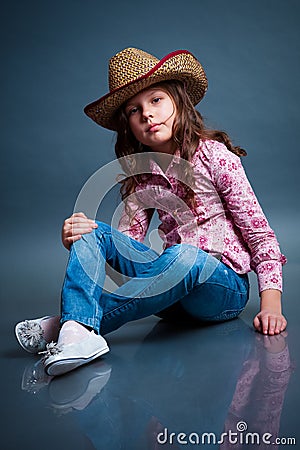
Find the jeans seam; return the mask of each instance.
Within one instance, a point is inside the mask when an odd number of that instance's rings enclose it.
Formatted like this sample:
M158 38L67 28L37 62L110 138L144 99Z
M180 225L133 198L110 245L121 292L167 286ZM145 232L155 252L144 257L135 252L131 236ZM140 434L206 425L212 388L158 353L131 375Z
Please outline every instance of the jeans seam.
M202 316L203 318L203 320L207 320L207 321L211 320L212 321L219 320L224 318L224 320L230 316L235 316L240 314L244 309L245 308L237 308L235 309L229 310L225 310L221 313L217 315L211 316Z
M237 290L233 289L232 288L225 285L217 282L212 282L206 281L203 283L201 283L198 285L195 286L200 286L204 284L206 285L208 284L222 287L229 291L233 292L237 294L243 294L241 295L247 294L248 290L244 291Z
M96 299L94 293L95 295L95 291L97 283L96 281L92 280L92 284L89 292L90 296L94 299L94 318L99 316L99 300ZM100 259L102 255L101 256L99 255L100 251L100 249L98 249L97 260L97 265L95 273L95 280L98 280L98 276L100 271ZM95 243L97 246L97 238L96 233L94 234L95 238ZM101 233L101 239L102 237L104 233ZM83 234L83 240L85 236Z
M115 239L119 242L123 244L125 244L123 240L120 237L118 233L114 233L110 231L103 231L99 233L101 233L101 236L106 235L110 235L113 240ZM140 256L147 252L149 250L147 250L144 252L141 251L133 247L130 249L132 250ZM134 240L136 242L141 244L142 243L138 241L124 234L122 235L129 240L131 239ZM150 250L154 252L157 257L161 256L149 247L145 246L146 247ZM142 263L150 262L153 260L144 258L144 262L143 260ZM95 230L96 232L98 231L96 230Z

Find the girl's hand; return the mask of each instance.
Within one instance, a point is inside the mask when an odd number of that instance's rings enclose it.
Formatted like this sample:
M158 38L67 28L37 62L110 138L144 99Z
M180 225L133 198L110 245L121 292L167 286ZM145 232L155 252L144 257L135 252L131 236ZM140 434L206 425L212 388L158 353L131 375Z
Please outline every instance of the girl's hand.
M276 335L282 332L286 329L287 322L284 316L280 313L268 310L262 309L255 317L253 321L254 328L265 335Z
M281 291L274 289L266 289L260 293L261 301L260 312L254 317L253 324L256 330L266 335L277 335L283 331L284 331L287 325L287 322L285 318L282 314L281 301Z
M81 213L75 213L69 218L64 221L62 229L62 242L65 248L69 250L73 242L78 241L82 236L82 234L90 233L94 229L98 227L94 220L88 219L84 213L80 212Z

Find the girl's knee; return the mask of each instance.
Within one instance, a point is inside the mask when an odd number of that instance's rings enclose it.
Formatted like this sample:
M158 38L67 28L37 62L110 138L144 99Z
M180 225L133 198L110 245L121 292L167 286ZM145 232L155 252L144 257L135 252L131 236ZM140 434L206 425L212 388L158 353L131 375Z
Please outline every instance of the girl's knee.
M96 220L95 222L98 226L95 230L99 232L111 232L111 226L110 226L104 222Z
M102 222L96 221L98 227L94 229L90 232L82 234L80 239L73 244L73 247L78 250L81 249L98 247L98 244L102 237L108 233L108 230L110 233L110 227L106 224Z

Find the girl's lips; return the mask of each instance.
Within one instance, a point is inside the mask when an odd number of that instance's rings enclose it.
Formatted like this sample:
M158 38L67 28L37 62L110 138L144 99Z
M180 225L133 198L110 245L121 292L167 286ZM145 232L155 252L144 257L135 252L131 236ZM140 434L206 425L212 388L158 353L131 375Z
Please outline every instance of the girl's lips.
M154 132L158 130L160 126L160 124L152 124L148 129L147 131L150 132Z

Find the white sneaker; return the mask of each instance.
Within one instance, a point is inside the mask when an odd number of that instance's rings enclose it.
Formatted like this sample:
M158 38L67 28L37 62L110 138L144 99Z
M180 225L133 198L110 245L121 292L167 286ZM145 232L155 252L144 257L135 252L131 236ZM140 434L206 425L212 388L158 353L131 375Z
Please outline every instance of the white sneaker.
M109 348L106 341L101 335L96 335L92 330L86 339L78 343L63 345L61 345L54 343L47 344L47 350L40 353L45 353L44 361L44 365L46 373L51 376L57 376L68 372L82 365L86 364L104 354L108 352Z

